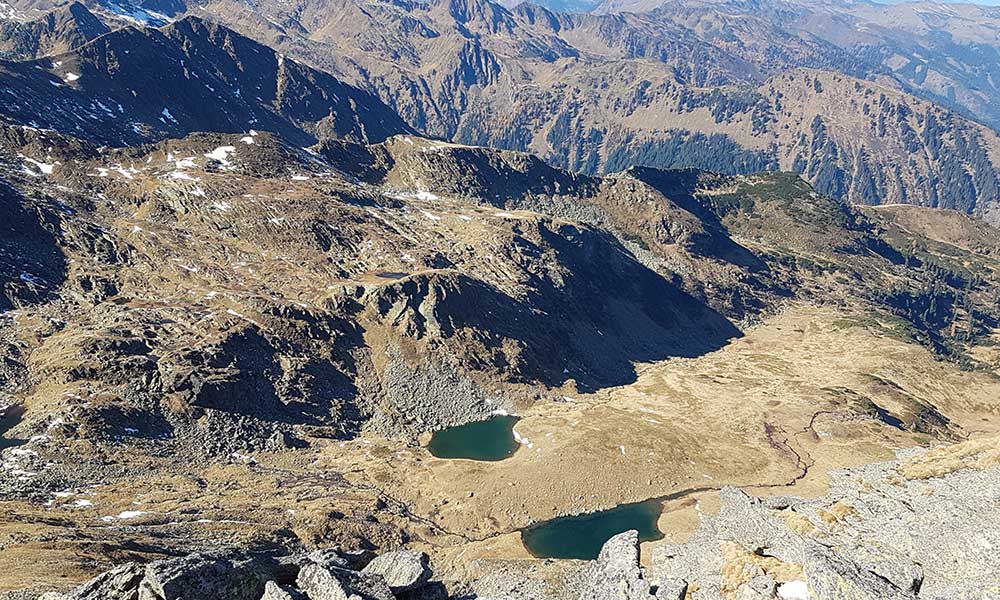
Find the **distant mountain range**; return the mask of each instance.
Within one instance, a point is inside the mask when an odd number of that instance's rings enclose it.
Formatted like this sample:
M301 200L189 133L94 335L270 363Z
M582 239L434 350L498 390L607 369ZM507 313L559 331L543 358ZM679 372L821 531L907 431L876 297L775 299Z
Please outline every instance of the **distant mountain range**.
M0 94L32 89L30 97L13 98L3 109L11 120L94 137L105 142L151 140L208 128L221 131L266 128L306 144L328 135L375 141L406 130L459 142L532 152L559 166L591 175L636 165L698 168L733 174L788 169L802 173L821 192L859 204L907 203L960 209L1000 223L1000 53L1000 9L920 3L886 7L869 3L738 0L616 1L595 7L590 14L567 14L528 3L509 8L484 0L385 1L381 0L316 0L239 2L232 0L169 1L133 4L69 5L30 23L7 23L0 31L0 48L12 59L31 59L87 44L71 55L0 66L9 83ZM190 18L160 31L130 27L108 34L94 13L113 27L144 18L154 24L191 14L223 24L233 31ZM20 0L14 8L22 14L54 7L49 0ZM226 40L237 41L227 53L209 49ZM120 61L126 78L107 70ZM129 119L114 115L120 103ZM294 60L285 62L270 47Z

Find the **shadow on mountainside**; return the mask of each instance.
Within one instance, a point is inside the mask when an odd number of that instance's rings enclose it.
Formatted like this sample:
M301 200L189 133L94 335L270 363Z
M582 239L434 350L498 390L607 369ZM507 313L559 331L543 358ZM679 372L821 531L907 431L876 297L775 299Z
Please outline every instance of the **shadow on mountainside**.
M711 173L690 169L666 170L642 167L637 167L630 170L630 174L654 188L681 208L699 218L705 228L707 235L698 236L692 239L692 250L702 255L720 259L748 269L753 272L766 271L768 266L750 251L733 240L715 212L707 207L694 195L706 178L710 179L719 177Z
M65 281L67 273L66 259L59 248L54 233L56 220L40 206L35 205L5 181L0 178L0 311L44 301Z
M582 392L635 382L635 364L677 357L696 357L718 349L742 333L722 315L634 259L609 234L568 224L548 225L539 222L539 236L564 270L554 275L533 277L529 294L517 298L463 273L448 271L417 276L399 283L392 295L406 297L412 319L417 320L418 338L433 318L446 351L461 360L466 369L482 371L499 371L511 380L557 387L573 379ZM530 239L516 237L523 253L541 252ZM396 305L399 299L387 298L385 305Z

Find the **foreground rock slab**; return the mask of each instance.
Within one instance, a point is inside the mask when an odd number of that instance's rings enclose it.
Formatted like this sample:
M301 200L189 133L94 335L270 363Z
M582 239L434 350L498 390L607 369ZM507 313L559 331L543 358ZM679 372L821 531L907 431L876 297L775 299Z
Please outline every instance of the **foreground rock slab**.
M397 551L381 555L372 560L361 572L365 574L379 575L385 580L392 592L397 593L412 590L423 586L431 577L428 557L425 553L408 551Z

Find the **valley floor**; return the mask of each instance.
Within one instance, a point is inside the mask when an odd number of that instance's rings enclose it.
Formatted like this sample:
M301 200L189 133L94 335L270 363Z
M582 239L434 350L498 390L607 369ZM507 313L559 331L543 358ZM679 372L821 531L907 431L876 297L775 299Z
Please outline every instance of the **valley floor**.
M291 535L325 545L354 543L351 532L389 547L405 542L430 554L439 576L452 581L473 581L491 572L498 562L534 572L539 582L561 577L560 561L535 561L521 543L519 529L562 515L584 513L651 498L667 498L659 526L665 539L642 545L645 562L657 546L684 541L718 505L718 490L735 485L754 495L818 496L826 493L831 470L892 459L896 449L935 444L940 439L980 438L997 432L1000 380L991 374L964 371L895 334L892 326L851 310L796 303L718 351L693 359L677 359L643 366L635 383L583 396L567 386L561 402L523 406L515 429L523 444L511 458L494 463L434 458L423 448L365 435L353 441L311 440L311 448L233 457L232 464L199 468L128 452L94 457L93 486L27 502L5 502L0 514L0 590L67 588L121 561L234 544L260 548Z

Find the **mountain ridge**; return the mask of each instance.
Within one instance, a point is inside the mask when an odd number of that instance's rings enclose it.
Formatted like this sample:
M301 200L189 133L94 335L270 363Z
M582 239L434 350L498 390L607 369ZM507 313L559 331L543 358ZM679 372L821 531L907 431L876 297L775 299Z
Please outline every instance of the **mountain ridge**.
M139 143L199 130L245 132L257 127L274 130L306 146L316 141L316 135L379 140L396 133L411 131L395 114L376 99L328 75L300 65L221 26L189 16L160 30L126 27L100 35L67 53L27 62L0 62L6 84L3 89L9 100L2 112L7 121L83 135L107 143ZM32 90L26 98L22 91Z
M229 11L222 0L198 7L250 32L379 96L415 128L427 134L464 143L530 151L558 165L590 174L618 170L639 159L659 167L736 168L741 174L775 168L803 170L788 139L779 151L771 151L767 121L753 123L756 99L770 84L760 78L754 53L766 53L766 45L744 57L704 42L691 28L646 15L557 15L522 5L511 11L502 8L456 9L466 22L458 23L447 3L376 7L386 25L376 25L364 11L365 2L340 2L341 27L310 29L323 3L304 4L298 13L264 18L248 11ZM995 221L995 195L986 180L996 176L997 164L991 145L994 133L945 109L907 95L900 110L931 112L966 140L950 165L933 156L911 165L896 152L882 152L880 122L896 122L896 114L875 115L874 123L866 115L839 110L827 118L827 128L842 120L842 132L857 128L875 145L864 144L869 167L859 167L857 135L826 134L829 149L808 142L814 135L810 123L797 123L791 137L804 137L803 162L824 164L806 175L824 191L858 202L911 202L969 207ZM769 69L798 61L797 55L824 57L814 63L826 70L836 65L867 64L864 55L857 59L827 43L800 42L791 37L782 42L789 51ZM899 168L901 184L870 181L866 171L878 166ZM607 28L602 38L631 50L623 51L582 33ZM841 170L848 182L833 185L824 173ZM814 88L801 103L822 102L821 92ZM879 82L853 80L876 94ZM731 90L706 90L699 86L719 87L732 84ZM275 24L287 19L289 36ZM470 33L481 27L485 37ZM935 193L923 189L929 180ZM379 30L374 38L362 32ZM504 35L491 34L502 26Z

